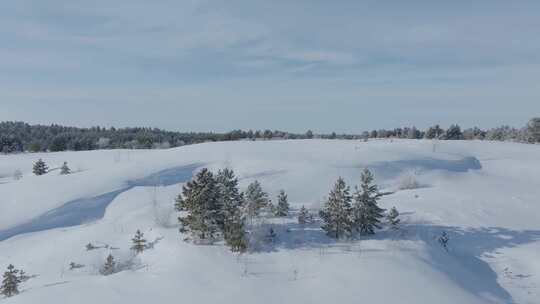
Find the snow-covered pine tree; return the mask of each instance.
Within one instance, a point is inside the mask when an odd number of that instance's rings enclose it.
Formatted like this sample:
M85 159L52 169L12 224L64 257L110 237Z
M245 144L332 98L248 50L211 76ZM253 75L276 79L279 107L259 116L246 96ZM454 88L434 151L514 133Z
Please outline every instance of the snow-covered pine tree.
M225 237L225 242L230 248L232 252L236 252L241 253L245 252L248 248L248 241L246 237L245 222L241 212L238 209L238 212L234 213L231 218L228 219L227 223L227 227Z
M386 217L387 221L391 228L395 230L399 229L399 225L400 221L399 217L399 213L396 207L392 207L388 213Z
M366 167L361 174L361 183L360 188L357 187L354 197L355 201L352 214L353 216L353 229L362 234L375 234L375 228L380 228L380 221L384 216L384 209L380 208L377 203L381 196L378 190L377 185L373 183L374 179L373 175Z
M190 181L184 186L182 195L179 195L176 202L176 209L180 211L184 211L188 214L179 217L179 221L181 225L180 233L189 233L194 241L213 241L220 230L220 225L223 221L221 208L219 198L219 193L216 181L212 173L206 167L196 174L195 178Z
M309 212L305 206L302 206L298 214L298 217L297 217L299 225L305 225L311 222L311 216L309 213Z
M7 271L3 273L3 279L2 284L0 287L0 293L6 296L6 297L10 297L18 294L19 292L18 287L20 283L19 270L15 269L15 267L11 264L7 267Z
M48 167L45 162L41 159L39 159L33 166L33 173L38 176L46 174L48 171Z
M351 200L350 189L346 184L344 180L340 177L336 182L333 189L330 191L329 196L323 208L319 213L320 216L324 223L321 228L325 231L328 236L335 238L340 238L349 234L352 229L352 225L350 217L351 211Z
M287 195L284 190L281 190L278 196L278 203L277 203L275 215L279 217L285 217L288 215L289 211L289 206L288 199Z
M259 215L262 209L267 208L270 202L268 198L268 194L262 190L261 184L257 181L253 181L248 187L245 193L245 198L247 206L247 213L250 218L252 218Z
M144 238L144 234L139 230L137 230L135 235L133 239L132 240L133 246L132 244L131 250L135 251L138 254L143 252L146 248L146 239Z
M106 276L109 275L114 274L116 271L116 263L112 254L109 254L107 257L105 262L100 271L101 274Z
M62 166L61 165L61 169L60 174L62 175L66 175L71 173L71 170L68 165L67 162L64 162Z
M223 233L224 238L227 238L229 228L237 230L238 226L230 228L233 225L239 225L238 220L243 220L241 214L244 203L244 198L238 187L238 181L232 169L226 168L217 172L216 178L219 194L219 205L221 208L221 216L224 220L218 223Z

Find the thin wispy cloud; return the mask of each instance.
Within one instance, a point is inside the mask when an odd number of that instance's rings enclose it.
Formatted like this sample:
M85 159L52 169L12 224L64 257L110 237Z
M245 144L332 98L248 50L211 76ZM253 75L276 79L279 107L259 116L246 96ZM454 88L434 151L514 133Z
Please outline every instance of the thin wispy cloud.
M2 108L0 119L47 123L54 122L78 124L127 125L140 124L179 129L225 130L235 128L287 128L296 131L312 128L324 131L358 131L368 128L391 127L404 122L423 126L434 122L472 124L491 126L503 123L519 124L540 108L540 94L534 85L540 73L540 41L538 37L540 3L536 1L454 1L450 2L406 1L343 1L336 3L325 1L117 1L50 1L23 0L2 4L0 12L0 101ZM469 103L473 108L490 110L474 117L468 109L453 109L455 103ZM297 113L311 107L309 116L301 119L286 112ZM382 109L394 109L398 107L410 107L392 114L389 120ZM260 119L265 110L281 119ZM216 109L226 109L229 117L225 120ZM356 121L343 120L356 111ZM186 117L179 121L171 112L180 113ZM42 112L30 111L25 107L38 107ZM204 113L204 124L195 118ZM440 115L440 109L447 109L446 115ZM64 113L51 112L61 107ZM95 110L91 104L104 105ZM251 107L257 104L265 104L263 108ZM323 112L328 118L320 121ZM507 115L511 107L515 114Z

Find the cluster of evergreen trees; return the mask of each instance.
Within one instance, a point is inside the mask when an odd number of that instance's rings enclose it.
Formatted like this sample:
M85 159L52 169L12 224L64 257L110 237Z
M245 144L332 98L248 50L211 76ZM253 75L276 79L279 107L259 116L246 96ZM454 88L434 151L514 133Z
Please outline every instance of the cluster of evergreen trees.
M283 190L279 193L277 206L273 205L266 192L264 192L259 182L255 181L248 186L245 192L239 191L238 180L231 169L222 169L216 174L205 168L196 174L194 178L185 185L181 194L176 198L175 209L182 213L178 220L181 226L180 231L188 235L188 239L198 243L212 243L223 239L233 252L245 252L249 247L248 226L252 226L254 220L261 216L274 216L283 217L289 214L289 205L287 195Z
M396 128L391 130L380 129L382 130L374 130L370 132L364 132L363 138L384 138L429 139L452 140L481 140L510 141L536 143L540 142L540 118L532 118L525 127L519 129L508 126L503 126L485 130L475 127L462 130L460 126L456 124L452 125L446 130L437 125L430 127L423 132L415 127Z
M341 177L339 178L330 192L328 198L319 214L323 222L322 228L328 236L338 239L345 237L350 237L356 234L364 235L369 234L374 234L376 229L380 229L382 220L385 216L385 210L378 206L378 201L382 195L379 191L377 186L374 182L373 174L367 169L362 171L360 187L355 187L355 191L352 195L350 188ZM397 228L399 212L393 207L386 217L393 228Z
M57 125L31 125L21 122L0 122L0 152L4 153L58 151L72 150L72 151L121 148L134 149L166 148L212 141L218 141L270 139L309 139L313 138L338 139L392 138L458 140L471 140L475 139L484 140L513 141L535 143L540 142L540 118L532 118L524 128L516 128L505 126L484 130L476 127L463 130L459 125L452 125L446 130L437 125L423 131L413 127L374 130L360 134L315 134L310 130L302 134L298 134L274 130L262 130L252 131L235 130L225 133L195 132L174 132L153 128L106 128L98 127L86 128L68 127Z
M292 134L287 132L266 130L262 131L248 131L236 130L225 133L199 132L178 132L166 131L156 128L109 128L99 127L83 128L62 126L53 124L49 126L41 125L32 125L22 122L0 122L0 153L63 151L67 150L74 151L123 148L128 149L139 149L166 148L212 141L225 141L245 139L264 139L281 138L286 139L307 138L307 134Z
M50 170L47 164L41 159L40 159L33 164L33 173L37 176L43 175L49 173ZM69 167L67 162L64 162L62 166L60 168L60 174L63 175L71 174L72 172L70 168ZM14 174L14 179L18 179L22 178L22 174L21 172L17 170Z

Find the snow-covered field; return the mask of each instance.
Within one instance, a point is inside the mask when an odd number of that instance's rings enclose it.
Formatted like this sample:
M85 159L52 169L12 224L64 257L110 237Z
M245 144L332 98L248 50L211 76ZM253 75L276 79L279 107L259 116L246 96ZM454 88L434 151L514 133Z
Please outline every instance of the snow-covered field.
M208 143L167 150L123 150L7 155L0 156L0 268L5 269L10 262L35 277L22 284L22 294L1 300L8 303L371 303L540 303L540 146L498 142L454 141L434 142L421 140L340 141L335 140ZM384 208L396 206L402 214L402 231L380 231L375 236L353 241L335 241L327 238L316 224L301 230L293 216L275 222L278 239L274 249L237 256L221 245L199 246L183 242L176 223L173 201L181 190L180 183L190 177L193 170L204 166L215 170L230 166L240 178L242 189L257 178L274 199L280 189L285 189L295 210L303 205L314 210L320 207L335 180L342 175L350 186L358 184L361 168L368 167L373 170L381 189L396 192L384 197L381 204ZM57 170L40 177L31 175L32 164L41 157L54 169L67 161L75 174L60 176ZM110 252L119 262L132 261L131 269L109 276L100 276L98 270ZM132 259L129 242L138 228L152 241L155 247ZM435 239L445 230L450 236L448 252ZM407 179L414 179L420 187L415 189L399 190ZM88 251L84 247L89 243L109 247ZM11 177L16 169L24 172L21 181ZM84 268L69 270L69 262L84 264Z

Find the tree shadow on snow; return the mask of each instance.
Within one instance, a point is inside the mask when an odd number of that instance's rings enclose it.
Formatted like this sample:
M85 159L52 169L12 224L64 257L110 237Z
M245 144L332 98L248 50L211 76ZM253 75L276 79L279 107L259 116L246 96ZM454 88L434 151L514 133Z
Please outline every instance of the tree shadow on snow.
M283 224L274 224L270 223L262 224L260 228L267 232L271 227L276 232L277 236L274 241L256 249L255 252L270 252L285 249L314 249L319 250L325 254L342 254L355 251L361 244L362 240L400 240L421 241L425 243L430 257L423 261L444 274L456 284L466 290L485 299L498 299L505 303L513 303L512 297L497 281L497 275L486 261L498 254L497 250L503 248L510 248L540 240L540 230L528 230L520 231L497 227L475 228L465 228L433 225L428 223L402 225L400 231L383 230L374 235L360 237L354 240L336 240L328 237L320 227L320 222L303 225L296 223L291 222ZM443 232L447 233L450 238L447 251L438 243L438 238ZM362 248L361 252L372 251L383 251L383 249L372 249ZM404 248L400 250L408 250Z

